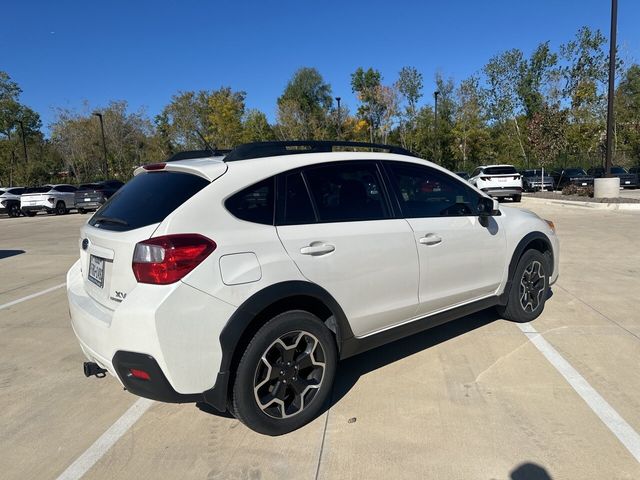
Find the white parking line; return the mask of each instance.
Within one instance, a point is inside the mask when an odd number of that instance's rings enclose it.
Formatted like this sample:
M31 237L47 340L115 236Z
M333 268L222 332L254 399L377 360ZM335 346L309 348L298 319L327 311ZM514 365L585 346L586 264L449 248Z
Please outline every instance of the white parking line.
M144 398L140 398L106 431L79 457L56 479L59 480L78 480L126 433L153 404L154 401Z
M609 429L627 449L636 460L640 463L640 436L594 388L555 350L530 323L518 324L520 329L565 379Z
M67 284L63 283L57 285L41 291L21 298L4 304L0 305L0 310L7 308L20 303L37 297L48 293L63 287Z

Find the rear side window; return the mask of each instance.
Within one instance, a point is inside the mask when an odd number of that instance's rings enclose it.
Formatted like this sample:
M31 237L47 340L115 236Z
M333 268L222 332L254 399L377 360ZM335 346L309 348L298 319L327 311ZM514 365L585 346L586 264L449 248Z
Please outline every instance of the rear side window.
M184 172L159 172L143 173L136 176L111 197L96 213L90 221L90 225L105 229L122 231L135 229L160 222L177 208L210 183L204 178Z
M499 166L495 167L491 167L485 168L483 174L488 175L498 175L513 174L517 174L517 170L512 166Z
M260 224L273 225L274 217L274 188L275 178L273 177L251 186L235 194L226 200L225 205L229 212L239 219Z
M307 169L304 174L311 193L320 222L360 221L385 219L389 217L387 202L383 195L382 184L378 170L374 163L348 163L344 164L335 164Z

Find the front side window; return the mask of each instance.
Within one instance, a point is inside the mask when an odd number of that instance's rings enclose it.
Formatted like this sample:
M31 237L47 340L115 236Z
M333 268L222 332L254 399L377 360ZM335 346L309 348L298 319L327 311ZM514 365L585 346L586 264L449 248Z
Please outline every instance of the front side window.
M225 203L227 210L237 218L250 222L269 225L273 225L274 217L274 186L275 180L273 177L250 186L228 198Z
M423 217L458 216L476 215L478 211L477 207L481 197L462 182L443 173L427 167L397 162L389 162L385 165L390 170L402 210L403 215L410 218Z
M375 163L359 163L351 162L309 168L303 172L308 185L314 202L319 222L361 221L372 220L377 220L389 218L389 211L386 198L383 193L381 178Z

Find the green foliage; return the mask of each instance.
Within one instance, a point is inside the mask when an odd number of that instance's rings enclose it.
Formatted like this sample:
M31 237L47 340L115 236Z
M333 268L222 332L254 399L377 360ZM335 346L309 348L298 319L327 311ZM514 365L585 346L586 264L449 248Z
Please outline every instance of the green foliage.
M331 94L331 86L325 82L318 70L314 68L303 67L296 71L286 86L284 92L277 100L278 110L278 124L277 129L282 139L319 139L326 138L329 121L328 116L333 100Z

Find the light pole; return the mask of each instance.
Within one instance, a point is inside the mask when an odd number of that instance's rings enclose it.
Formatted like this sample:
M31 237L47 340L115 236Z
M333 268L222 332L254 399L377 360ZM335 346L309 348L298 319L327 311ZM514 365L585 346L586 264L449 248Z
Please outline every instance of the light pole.
M338 132L337 130L338 136L338 140L342 139L341 138L341 109L340 107L341 97L335 97L335 98L337 102L337 114Z
M609 56L608 102L607 109L607 134L606 143L605 174L606 177L611 177L611 173L613 146L614 110L615 80L616 46L617 20L617 0L612 0L611 13L610 51Z
M107 180L109 176L108 169L107 151L104 130L103 121L103 117L102 113L96 112L94 112L94 115L98 117L100 121L100 123L102 138L104 158L104 165L103 167L105 176L105 180Z
M438 151L439 153L438 142L438 97L440 93L439 91L434 91L435 106L434 113L434 154L436 158L436 163L438 163L439 158Z
M24 126L23 121L19 120L17 122L20 126L21 130L22 140L24 152L25 159L25 163L29 162L28 161L28 156L26 142L24 130Z

